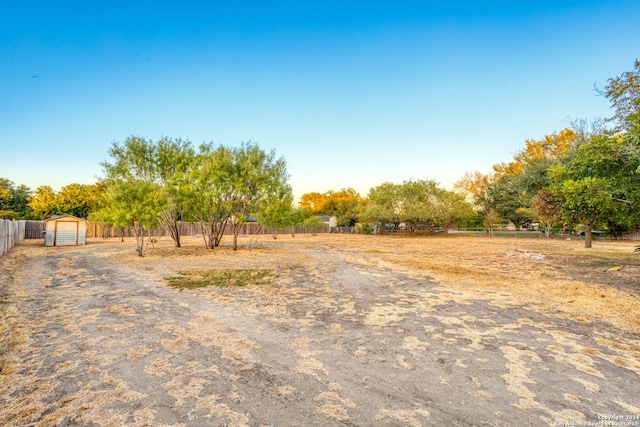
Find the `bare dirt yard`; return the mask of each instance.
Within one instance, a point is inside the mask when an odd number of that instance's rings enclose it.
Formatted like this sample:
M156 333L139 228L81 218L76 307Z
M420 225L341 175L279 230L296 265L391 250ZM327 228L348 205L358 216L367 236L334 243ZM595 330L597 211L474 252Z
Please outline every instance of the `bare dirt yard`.
M446 238L416 238L340 235L299 236L243 240L238 253L225 246L207 251L198 238L186 239L184 248L176 248L164 237L142 259L136 256L133 241L93 239L84 247L46 248L41 241L26 241L0 259L0 426L487 426L628 425L640 425L640 254L634 253L634 244L597 241L592 250L582 249L582 242L534 239ZM180 288L213 283L206 287Z

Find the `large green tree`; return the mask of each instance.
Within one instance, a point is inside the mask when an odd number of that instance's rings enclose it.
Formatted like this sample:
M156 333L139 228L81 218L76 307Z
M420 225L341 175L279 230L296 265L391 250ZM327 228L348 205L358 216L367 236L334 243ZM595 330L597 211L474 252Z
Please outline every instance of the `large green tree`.
M364 221L375 224L380 227L384 227L386 223L398 226L401 222L400 216L399 195L399 185L392 183L386 182L378 186L371 188L367 197L367 202L361 216Z
M276 157L274 151L266 152L254 143L245 143L238 147L232 149L232 161L230 173L218 184L226 195L226 204L229 214L229 222L231 226L233 235L233 249L238 250L238 238L241 227L251 215L256 217L270 205L280 203L282 199L289 199L291 195L291 188L288 183L288 175L284 159Z
M563 201L562 211L566 220L573 219L585 226L586 246L591 247L591 230L598 221L613 235L623 234L640 223L640 140L633 134L604 134L592 135L588 142L579 146L568 162L559 167L551 169L554 180L554 188Z
M526 190L522 185L521 174L513 175L509 174L502 177L491 185L488 190L489 199L491 200L490 207L495 210L498 215L514 225L518 229L525 223L532 219L521 209L528 206L524 194Z
M448 236L449 228L453 225L469 221L477 215L470 203L468 203L463 195L452 191L440 190L437 195L434 212L434 218L436 223L443 227L444 236Z
M561 184L556 187L558 192L563 198L563 214L565 219L569 222L578 222L584 226L585 238L585 248L592 248L592 233L593 227L600 218L611 211L613 207L610 188L608 187L608 183L605 179L592 177L585 177L574 180L572 179L563 180Z
M195 153L190 143L180 139L174 140L166 137L159 140L153 148L153 152L156 171L156 176L155 180L162 188L164 195L159 197L166 198L166 208L159 213L158 222L170 235L176 247L181 247L180 234L180 222L189 217L192 200L190 196L191 192L189 188L189 175L194 164Z
M435 225L439 189L436 181L426 180L418 180L414 181L410 180L405 182L399 186L398 194L399 198L397 205L399 209L399 219L406 224L410 231L414 232L423 226Z
M111 147L109 153L113 160L112 164L105 161L102 165L107 177L107 181L111 187L111 196L115 188L129 193L130 198L135 195L128 186L122 184L126 182L140 184L145 182L145 188L153 188L153 195L158 201L151 204L147 198L139 202L146 204L150 209L152 206L163 207L159 212L153 212L159 225L166 230L171 237L176 247L180 247L180 222L187 217L190 204L188 187L190 183L188 179L190 171L194 163L194 151L190 143L182 140L165 137L156 142L138 137L130 137L121 144L115 142ZM138 210L139 214L143 211Z
M255 143L246 143L238 147L215 146L211 144L203 144L196 159L196 164L190 175L192 192L193 214L201 223L205 244L211 248L218 246L224 234L225 228L229 226L233 235L233 249L238 250L238 237L242 227L250 217L262 217L274 219L283 205L291 202L292 198L284 159L275 157L275 152L265 152Z
M136 251L139 256L144 256L148 246L149 230L158 225L158 216L166 207L166 201L162 198L163 194L162 188L156 184L140 179L125 180L121 179L108 180L107 189L104 196L105 206L96 217L101 221L116 227L130 229L136 240Z
M229 203L228 197L232 195L223 184L231 180L233 157L232 149L224 146L215 146L211 144L202 144L195 159L195 163L188 178L191 184L188 188L188 197L191 202L190 216L199 223L206 248L213 249L219 245L221 241L230 216L228 205Z
M396 227L403 223L412 233L424 226L443 225L449 226L458 219L451 206L455 206L465 210L469 205L462 205L463 196L456 197L441 189L436 182L429 180L409 180L401 184L385 183L370 190L365 207L362 212L362 219L382 227L386 224L392 224Z
M106 193L103 211L99 216L105 221L119 227L129 227L136 239L136 247L139 256L144 256L148 242L147 240L149 229L158 224L158 219L163 211L169 208L166 193L159 178L155 144L151 141L138 137L130 137L121 144L114 141L108 153L112 158L112 162L103 162L102 166L105 174Z

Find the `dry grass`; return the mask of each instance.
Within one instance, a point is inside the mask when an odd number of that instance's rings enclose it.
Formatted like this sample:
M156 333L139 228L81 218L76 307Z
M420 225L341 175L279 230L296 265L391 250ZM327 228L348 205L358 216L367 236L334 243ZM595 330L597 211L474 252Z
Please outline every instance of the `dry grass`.
M5 358L8 353L20 343L20 336L17 330L17 326L19 323L19 313L15 305L12 304L8 301L4 301L0 303L4 306L0 310L0 338L0 364L0 374L5 373L8 368L8 362Z
M423 425L418 416L422 418L427 419L430 417L430 413L427 411L422 409L406 410L396 410L382 409L376 417L377 420L383 420L389 418L402 424L414 427L419 427Z
M182 280L188 283L190 274L196 282L199 275L216 274L222 270L270 271L279 277L265 276L282 284L291 285L299 273L321 277L322 272L308 266L307 249L323 251L328 255L368 266L372 276L379 269L401 270L417 277L432 276L447 292L452 301L464 303L467 298L490 299L497 305L507 307L526 303L549 315L569 317L582 322L603 321L625 330L633 331L640 327L640 313L636 308L640 302L640 254L633 251L636 242L596 241L592 249L584 249L582 241L520 238L456 237L401 237L326 234L317 236L299 235L294 238L284 234L274 242L266 236L254 246L244 245L236 253L227 244L213 250L204 249L200 237L183 237L183 248L175 248L167 238L146 256L140 259L131 248L131 242L119 243L124 250L112 256L119 261L128 261L131 269L137 272L143 267L151 278L179 277L180 270L188 272ZM402 318L401 312L385 312L386 308L380 308L379 312L371 313L368 322L382 324L396 321ZM511 258L505 255L514 251L543 254L546 259ZM271 286L270 298L287 298ZM209 269L212 264L222 268ZM289 286L287 291L297 291Z
M280 387L276 390L279 395L284 396L293 396L297 389L294 387L289 385L285 385Z
M7 374L11 368L11 363L9 356L13 349L20 345L25 339L22 335L22 331L20 325L24 321L22 312L20 308L23 301L26 297L26 291L23 287L15 286L14 283L22 273L24 263L28 257L23 254L18 254L14 251L2 256L0 260L0 374Z
M463 294L464 298L492 299L501 300L506 304L531 304L548 314L566 316L585 322L601 320L625 330L635 331L640 325L640 313L637 309L640 299L640 275L632 269L616 270L612 267L640 265L640 254L634 253L634 242L597 241L592 249L582 248L584 242L535 239L481 238L456 237L442 238L381 238L377 236L351 236L340 240L341 250L351 249L365 255L364 260L379 268L400 268L410 273L431 276L447 290ZM514 250L537 252L547 256L542 260L507 258L504 254Z
M348 420L349 418L347 411L344 407L334 404L325 404L316 408L316 412L327 417L335 420L340 421Z

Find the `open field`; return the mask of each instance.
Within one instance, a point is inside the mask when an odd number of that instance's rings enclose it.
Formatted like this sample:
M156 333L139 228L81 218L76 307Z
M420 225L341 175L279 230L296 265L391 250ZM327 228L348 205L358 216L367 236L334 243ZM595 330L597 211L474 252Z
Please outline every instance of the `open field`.
M348 235L281 236L276 241L265 235L252 244L247 238L237 253L224 246L208 252L198 238L188 238L184 248L174 248L165 237L143 259L136 256L133 241L91 239L86 247L46 248L38 241L25 242L0 259L0 425L193 426L428 426L432 425L543 426L566 422L597 422L613 415L640 426L640 396L637 392L640 372L640 259L632 243L597 241L590 251L577 241L500 238L412 238Z

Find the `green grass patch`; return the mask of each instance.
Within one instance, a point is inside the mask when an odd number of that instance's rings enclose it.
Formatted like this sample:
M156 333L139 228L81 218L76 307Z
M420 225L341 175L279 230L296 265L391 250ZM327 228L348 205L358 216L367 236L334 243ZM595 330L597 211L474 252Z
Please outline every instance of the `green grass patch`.
M210 269L204 270L201 269L197 270L184 270L179 272L178 276L170 277L166 279L170 287L178 289L193 289L212 286L219 287L228 287L254 285L267 285L272 284L277 276L273 270L265 269Z

